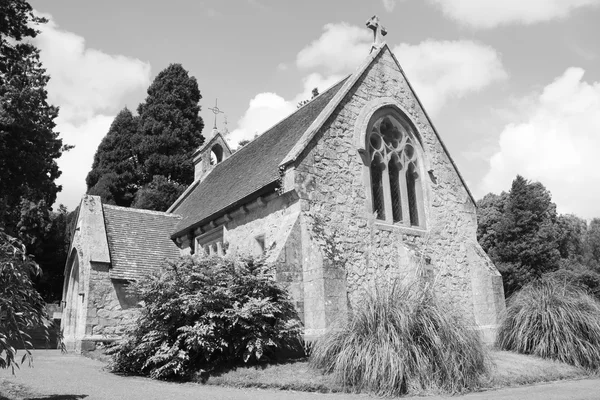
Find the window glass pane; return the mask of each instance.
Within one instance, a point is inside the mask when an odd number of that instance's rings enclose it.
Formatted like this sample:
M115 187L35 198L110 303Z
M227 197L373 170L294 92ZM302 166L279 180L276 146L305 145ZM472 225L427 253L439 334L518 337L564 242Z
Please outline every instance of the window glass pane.
M398 222L402 220L402 214L401 197L399 177L399 168L398 164L396 160L392 159L389 164L389 175L391 196L392 204L393 222Z
M418 184L416 180L417 174L413 163L410 163L406 173L407 191L409 207L410 223L413 226L419 226L419 221L418 208L416 194L416 184Z
M373 201L373 212L375 212L378 219L385 219L384 195L384 191L382 181L382 168L381 164L377 158L372 161L370 170L371 172L371 181Z

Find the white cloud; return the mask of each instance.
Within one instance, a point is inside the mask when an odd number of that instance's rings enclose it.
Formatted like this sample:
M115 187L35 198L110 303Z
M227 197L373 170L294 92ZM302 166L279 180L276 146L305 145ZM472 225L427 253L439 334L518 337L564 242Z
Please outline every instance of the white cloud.
M429 113L434 114L439 111L448 100L462 97L470 93L479 91L492 83L506 78L507 74L503 67L500 57L496 50L489 46L467 40L451 41L441 41L427 40L417 45L403 44L394 47L393 51L401 64L420 99Z
M147 87L150 80L150 65L139 60L121 55L110 55L95 49L85 47L85 39L77 34L60 29L50 15L44 15L50 20L47 24L40 26L41 33L34 41L36 45L41 51L41 59L51 78L47 86L50 102L60 106L60 114L66 121L82 122L101 112L113 113L122 108L122 99L128 93L134 90Z
M383 0L383 4L386 11L388 12L392 12L394 9L396 5L396 0Z
M365 59L369 52L372 42L372 35L367 28L350 25L343 22L336 24L326 24L324 27L324 33L317 39L300 51L297 56L296 63L300 69L313 69L318 68L323 69L325 73L347 73L352 71Z
M529 24L567 17L575 9L600 4L600 0L505 0L501 1L495 0L428 0L443 11L445 15L464 24L474 28L493 28L497 26L514 23Z
M258 94L250 101L249 106L245 113L238 122L238 127L227 135L227 141L232 147L236 147L240 140L252 140L255 136L261 134L278 122L289 115L297 109L297 105L300 101L311 98L313 88L318 88L321 93L330 87L342 78L340 75L332 75L324 77L317 73L312 73L303 79L303 91L290 100L286 100L275 93L268 92Z
M56 204L65 204L69 210L73 210L78 204L86 189L85 179L92 166L94 155L102 139L106 134L115 116L96 115L82 123L74 124L64 120L63 117L58 117L55 121L64 143L75 145L75 148L63 154L57 162L62 173L56 183L62 185L62 191L58 193Z
M43 64L51 78L47 86L49 102L60 107L59 116L55 121L57 125L55 130L60 132L65 144L77 145L74 149L64 154L58 161L62 174L58 181L63 187L63 192L59 193L57 203L64 203L70 210L75 207L86 190L85 178L90 169L95 151L100 141L107 131L117 111L124 107L123 98L133 91L146 89L150 82L150 65L139 60L121 55L111 55L85 46L85 39L77 34L60 29L50 14L43 14L50 22L39 27L42 33L33 40L35 44L41 51L40 56Z
M299 69L315 71L303 78L303 91L289 101L274 93L260 93L251 100L247 111L238 123L238 128L229 134L228 140L234 147L241 139L252 139L256 133L260 134L268 128L295 110L297 102L310 98L312 89L316 86L322 92L340 80L344 75L354 71L366 58L373 40L367 28L350 25L346 23L326 24L322 35L300 51L297 56L296 64ZM429 113L436 113L450 98L459 98L469 93L477 91L507 76L502 65L499 54L491 47L470 41L437 41L429 40L416 45L401 44L393 49Z
M274 93L267 92L258 94L250 101L248 109L238 122L238 127L227 135L227 139L231 146L236 147L238 142L245 139L250 140L256 135L262 134L268 128L291 113L296 108L293 104L282 97Z
M508 190L513 179L518 173L528 179L539 181L551 191L560 213L573 212L585 218L600 217L600 159L597 154L600 147L600 82L589 83L583 80L584 70L577 68L570 68L553 82L544 88L543 92L538 96L535 108L527 114L525 122L507 125L501 133L499 141L500 150L490 159L490 170L484 178L480 188L480 194Z

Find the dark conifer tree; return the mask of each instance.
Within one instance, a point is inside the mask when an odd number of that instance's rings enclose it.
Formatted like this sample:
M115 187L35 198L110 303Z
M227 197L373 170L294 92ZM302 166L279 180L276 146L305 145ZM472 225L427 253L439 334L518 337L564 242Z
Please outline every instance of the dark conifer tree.
M40 61L38 49L29 40L37 36L35 25L47 21L34 15L31 6L24 0L5 0L0 2L0 224L9 234L16 234L17 224L20 219L21 201L24 200L46 205L47 209L53 204L60 187L54 182L60 175L56 160L67 148L62 145L62 141L54 130L58 109L47 102L46 85L49 79Z
M504 283L505 294L508 296L528 282L541 276L545 273L558 270L560 257L558 235L556 225L557 217L555 204L551 200L551 194L541 183L528 181L521 176L517 176L507 196L488 195L479 203L487 206L483 215L484 222L487 213L489 218L485 225L481 226L478 231L478 238L502 274Z
M137 120L128 109L124 108L115 118L107 134L103 139L96 152L91 170L86 179L89 194L100 195L105 203L128 207L132 204L135 195L140 185L141 174L133 143L138 127Z
M199 103L201 96L196 79L189 76L187 71L179 64L172 64L159 73L147 91L148 95L144 103L140 104L138 108L140 122L135 144L141 172L141 183L150 184L156 175L162 175L170 182L186 186L193 182L194 170L193 172L192 153L204 142L201 134L204 124L202 119L199 115L200 108Z

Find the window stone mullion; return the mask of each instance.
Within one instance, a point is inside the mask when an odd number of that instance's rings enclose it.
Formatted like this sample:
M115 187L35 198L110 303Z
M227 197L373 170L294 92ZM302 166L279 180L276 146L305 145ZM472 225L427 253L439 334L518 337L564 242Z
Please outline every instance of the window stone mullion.
M400 182L402 209L402 224L410 227L410 214L408 196L408 189L406 177L406 166L405 164L399 174Z
M391 195L391 188L390 188L388 164L390 162L389 160L384 164L384 168L382 170L382 180L384 192L385 221L393 224L393 217Z

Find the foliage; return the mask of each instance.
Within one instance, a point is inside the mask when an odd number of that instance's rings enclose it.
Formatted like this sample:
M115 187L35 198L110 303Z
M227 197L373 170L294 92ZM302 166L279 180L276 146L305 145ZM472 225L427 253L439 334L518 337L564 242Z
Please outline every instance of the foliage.
M483 211L480 225L478 229L478 238L482 246L502 273L505 293L507 297L525 284L540 277L545 273L554 271L559 267L560 253L558 249L559 237L556 225L557 217L555 204L551 200L551 194L541 183L529 181L518 175L513 182L510 192L499 196L488 195L478 203Z
M312 100L319 95L319 92L317 87L314 87L312 91L312 95L310 100L306 99L299 102L298 101L297 108L300 108L307 104Z
M144 103L138 105L139 123L139 129L136 138L136 147L135 151L141 168L142 184L150 183L155 175L163 175L170 181L185 185L192 183L194 174L192 159L192 153L204 142L201 134L204 124L202 119L199 115L200 107L198 103L202 97L199 90L196 78L189 76L187 71L179 64L172 64L159 73L147 91L148 95Z
M0 103L0 174L2 181L0 188L0 224L8 233L15 235L19 217L20 203L23 198L33 202L44 200L47 205L53 204L60 187L54 183L60 174L56 161L69 146L63 146L58 133L53 131L58 109L47 103L46 85L49 79L39 59L39 51L29 40L37 36L34 25L46 22L46 20L35 16L31 6L24 0L5 0L0 3Z
M189 76L187 71L179 64L171 64L157 76L147 91L148 95L144 103L139 105L137 111L140 116L134 116L126 107L117 115L96 153L93 166L86 179L89 194L99 195L105 203L128 207L132 207L164 211L193 180L194 173L192 159L192 153L204 142L201 132L205 124L199 115L200 107L198 103L202 97L195 78Z
M170 181L162 175L155 175L151 183L143 187L136 193L135 200L131 207L161 211L166 211L185 190L186 187L176 182Z
M579 262L583 261L585 253L585 237L587 230L587 224L585 220L572 214L565 215L559 215L556 222L558 248L561 259L567 259Z
M108 132L97 149L92 167L86 179L89 194L101 196L104 203L129 207L133 201L136 192L139 186L139 168L134 151L133 140L138 128L138 122L129 109L123 108L115 118L110 127Z
M566 282L579 287L586 291L600 301L600 273L593 270L580 263L572 263L567 260L561 260L561 267L556 271L544 275L544 277L552 279L561 282Z
M278 286L272 278L272 270L260 260L235 260L231 258L207 257L184 257L170 264L162 271L138 283L136 289L143 305L140 316L123 341L111 350L114 355L112 371L145 375L158 379L186 379L199 370L213 370L232 364L263 362L277 357L278 353L297 349L300 343L300 323L285 291Z
M505 317L498 332L497 344L500 348L551 359L590 369L600 369L600 302L578 287L568 282L547 278L530 283L509 299Z
M19 240L8 235L0 229L0 368L12 368L14 374L14 368L20 366L15 357L17 352L13 346L16 342L26 350L21 362L22 363L28 358L30 363L32 359L29 349L32 349L31 339L26 332L27 327L44 326L46 330L45 335L49 337L48 327L50 323L45 316L44 302L39 294L34 288L30 276L41 273L39 267L27 254L24 246Z
M478 222L477 237L479 243L488 254L493 250L498 239L498 232L500 221L503 219L504 211L509 194L503 191L500 195L489 193L477 202L477 212Z
M585 253L585 260L587 265L592 269L600 273L600 218L594 218L590 223L584 239Z
M356 391L368 390L384 396L398 395L417 390L437 389L454 392L479 385L481 376L486 373L488 366L486 350L478 334L470 328L468 323L457 310L451 309L449 304L445 305L436 298L431 286L397 280L388 285L378 285L357 303L348 318L341 326L332 329L314 343L310 360L312 366L334 374L338 381Z
M70 238L68 227L68 211L64 205L60 205L58 211L50 213L48 224L41 239L37 241L36 246L31 252L34 256L36 261L40 266L42 270L40 274L34 278L34 284L44 300L49 303L61 300L64 278L64 270L67 259L67 255Z

